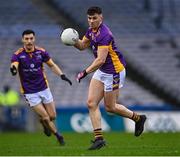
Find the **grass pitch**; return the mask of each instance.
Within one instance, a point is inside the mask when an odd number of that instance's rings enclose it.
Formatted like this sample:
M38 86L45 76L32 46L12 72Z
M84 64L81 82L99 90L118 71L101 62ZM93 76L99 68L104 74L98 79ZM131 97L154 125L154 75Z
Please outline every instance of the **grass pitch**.
M74 133L65 133L63 134L65 138L66 142L66 146L59 146L54 136L47 137L42 133L0 133L0 156L60 156L145 156L149 155L154 156L180 156L180 133L145 133L139 137L134 137L133 134L125 133L111 132L109 133L105 133L104 136L107 142L107 146L103 149L92 151L86 150L90 145L90 141L93 137L92 134L86 133L82 134Z

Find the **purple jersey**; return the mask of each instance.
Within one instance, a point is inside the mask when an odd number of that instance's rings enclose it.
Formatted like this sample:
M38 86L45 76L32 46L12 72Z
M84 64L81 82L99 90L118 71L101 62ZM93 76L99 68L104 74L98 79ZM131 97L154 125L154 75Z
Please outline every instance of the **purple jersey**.
M117 48L115 44L114 38L111 31L109 29L105 24L101 24L96 32L92 31L92 30L90 27L87 31L85 35L85 37L89 39L90 41L90 45L93 51L95 58L97 57L97 51L98 47L108 47L109 52L106 59L105 63L99 68L102 72L109 73L109 74L118 73L122 71L124 69L125 65L125 61L122 54L121 53Z
M32 52L26 52L24 48L21 48L16 51L13 55L10 63L17 62L19 63L18 69L21 85L22 89L22 93L26 94L35 93L43 90L47 88L48 87L48 83L46 77L44 73L43 62L47 62L50 58L49 54L44 49L39 47L35 47L35 50Z

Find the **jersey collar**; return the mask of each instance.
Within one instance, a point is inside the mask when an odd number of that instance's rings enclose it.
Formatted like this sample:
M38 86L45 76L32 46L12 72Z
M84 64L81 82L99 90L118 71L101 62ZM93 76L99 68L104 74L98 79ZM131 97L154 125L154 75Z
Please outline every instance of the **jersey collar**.
M28 53L31 53L35 51L35 45L32 51L27 50L24 46L24 50Z

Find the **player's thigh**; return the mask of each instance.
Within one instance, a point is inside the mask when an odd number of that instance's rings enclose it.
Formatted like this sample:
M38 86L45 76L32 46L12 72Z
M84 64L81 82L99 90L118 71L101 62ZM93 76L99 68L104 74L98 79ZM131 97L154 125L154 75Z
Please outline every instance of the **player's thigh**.
M105 107L110 108L114 106L115 106L119 92L119 89L115 89L117 90L109 91L107 92L106 90L104 93L104 101Z
M50 116L48 114L42 103L40 103L34 106L32 106L33 109L40 117L45 118Z
M44 104L44 106L47 112L51 119L55 119L56 115L56 111L54 101L51 102L46 104Z
M52 94L49 88L48 88L43 91L39 92L40 95L42 99L42 103L43 103L46 110L51 119L54 119L56 116L55 104L54 103Z
M104 86L102 82L98 80L92 78L90 82L88 96L88 104L92 104L90 103L98 105L99 103L102 99L104 95Z

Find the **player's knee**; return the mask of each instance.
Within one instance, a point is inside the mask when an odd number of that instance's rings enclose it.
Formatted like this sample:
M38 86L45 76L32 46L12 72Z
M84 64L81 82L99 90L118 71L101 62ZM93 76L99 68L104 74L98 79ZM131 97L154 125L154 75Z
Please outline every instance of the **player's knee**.
M50 117L48 116L44 116L46 117L42 117L42 119L46 124L50 122Z
M105 108L107 112L114 113L115 111L115 110L114 106L109 105L105 105Z
M56 115L51 115L50 118L51 122L52 121L56 119Z
M87 101L87 105L88 109L92 109L96 108L97 104L91 99L88 99Z

